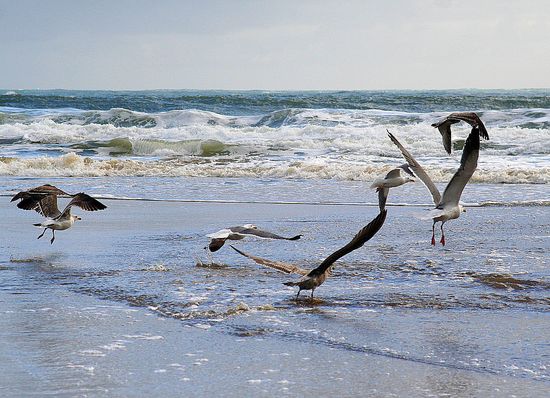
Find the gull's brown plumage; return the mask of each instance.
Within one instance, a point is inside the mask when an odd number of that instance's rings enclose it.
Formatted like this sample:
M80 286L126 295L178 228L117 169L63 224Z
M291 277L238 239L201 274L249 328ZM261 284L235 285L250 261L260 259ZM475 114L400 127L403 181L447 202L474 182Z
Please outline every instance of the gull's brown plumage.
M291 264L274 261L246 254L238 250L232 246L236 251L260 264L273 268L286 273L296 273L304 276L297 281L283 283L288 286L298 286L299 290L296 297L299 297L301 290L312 290L311 297L313 297L314 290L323 283L330 274L332 267L337 260L362 246L377 233L384 223L387 214L387 210L383 210L366 226L359 231L350 242L330 255L316 268L308 272L301 268Z
M26 191L22 191L13 196L11 201L20 200L17 206L22 209L27 210L34 210L46 218L43 222L32 225L45 229L38 237L39 240L49 228L52 230L52 235L51 244L55 239L55 230L65 230L70 228L76 220L80 220L80 217L71 214L71 208L76 206L88 211L104 210L106 206L92 197L84 193L69 194L49 184L46 184ZM68 196L72 198L62 211L59 210L57 200L58 196Z

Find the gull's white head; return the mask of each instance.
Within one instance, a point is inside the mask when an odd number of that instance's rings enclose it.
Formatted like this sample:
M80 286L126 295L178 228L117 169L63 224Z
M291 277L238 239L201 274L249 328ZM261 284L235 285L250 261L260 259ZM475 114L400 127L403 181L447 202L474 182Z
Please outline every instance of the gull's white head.
M257 229L257 226L256 226L252 224L246 224L242 226L245 228L253 229Z
M73 222L74 221L78 221L82 220L81 217L80 217L76 215L72 215Z
M458 205L458 206L460 210L460 212L466 212L466 208L461 204Z
M406 178L406 182L416 182L416 179L412 177L404 177Z

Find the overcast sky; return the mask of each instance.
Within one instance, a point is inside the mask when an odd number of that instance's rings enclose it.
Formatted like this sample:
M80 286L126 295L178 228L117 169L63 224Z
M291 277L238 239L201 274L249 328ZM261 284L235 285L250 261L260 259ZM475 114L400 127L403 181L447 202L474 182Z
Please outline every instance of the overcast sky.
M200 89L252 89L289 90L496 88L550 88L550 1L544 0L405 0L311 1L289 0L256 1L108 0L81 1L75 0L0 0L0 88L133 89L177 88Z

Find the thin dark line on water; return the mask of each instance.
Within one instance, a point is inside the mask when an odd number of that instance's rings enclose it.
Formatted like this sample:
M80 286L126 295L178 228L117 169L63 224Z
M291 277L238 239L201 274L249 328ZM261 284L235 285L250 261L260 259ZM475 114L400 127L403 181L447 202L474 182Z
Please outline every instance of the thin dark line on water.
M259 200L240 200L218 199L170 199L148 198L137 198L117 197L94 195L94 198L103 200L126 201L160 202L173 203L200 203L223 204L262 204L285 205L303 205L326 206L347 206L370 207L379 207L379 202L343 202L321 201L281 201ZM400 203L387 203L386 206L393 207L427 207L432 208L434 204L418 203L420 204ZM475 203L464 204L465 207L479 207L482 205ZM11 194L0 194L0 197L11 197Z

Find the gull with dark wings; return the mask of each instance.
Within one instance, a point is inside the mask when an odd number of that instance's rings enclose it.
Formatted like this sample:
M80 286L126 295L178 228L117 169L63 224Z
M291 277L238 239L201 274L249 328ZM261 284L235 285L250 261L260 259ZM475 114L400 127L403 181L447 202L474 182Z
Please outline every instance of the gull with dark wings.
M437 188L431 179L425 171L409 152L405 149L395 136L388 131L388 134L393 143L397 146L408 163L410 167L417 177L421 180L431 193L435 207L430 213L428 218L433 219L431 244L435 246L435 224L441 221L441 238L440 243L445 246L445 236L443 226L449 220L458 218L461 212L465 211L463 207L459 202L464 188L477 168L477 163L479 155L480 141L480 135L477 127L474 127L468 137L465 143L461 159L460 166L447 185L442 196Z
M409 182L415 182L414 175L411 171L408 164L404 164L392 170L383 178L379 178L374 181L370 188L376 188L376 192L378 193L379 203L379 207L380 211L384 210L389 192L389 189L392 188L397 187ZM403 173L408 174L403 176Z
M45 229L38 237L39 240L49 228L52 230L52 234L51 245L55 241L55 230L65 230L70 228L78 220L82 220L79 216L71 214L71 207L76 206L88 211L104 210L106 206L97 200L84 193L79 193L71 195L51 185L47 184L27 191L20 192L13 197L12 201L19 199L18 207L27 210L34 210L47 218L43 222L32 225ZM62 195L71 196L72 199L61 212L58 207L57 201L57 197Z
M302 235L298 235L291 237L284 237L264 230L258 229L258 227L252 224L246 224L242 226L237 226L228 228L206 235L207 237L211 238L208 248L209 252L214 252L220 249L225 244L226 240L241 240L248 236L250 236L265 239L296 240L300 239Z
M456 112L449 115L442 120L433 124L432 127L437 127L442 136L443 144L445 149L448 154L451 154L451 125L464 121L472 126L472 131L477 130L480 137L489 140L489 135L483 123L477 114L473 112Z
M288 274L292 273L302 275L300 279L296 281L287 282L283 283L288 286L298 286L299 289L296 298L298 298L302 290L311 290L311 298L313 298L314 290L324 282L330 274L335 261L355 250L361 247L377 233L384 223L388 210L384 210L366 226L359 231L350 242L330 255L316 268L309 271L292 264L270 260L248 254L237 249L231 245L232 248L242 255L251 259L257 263L280 271Z

